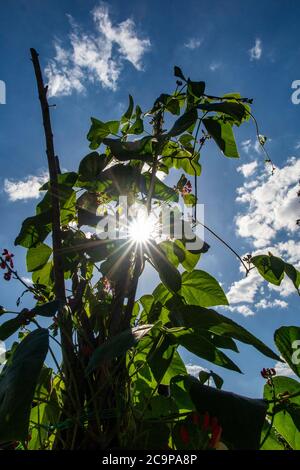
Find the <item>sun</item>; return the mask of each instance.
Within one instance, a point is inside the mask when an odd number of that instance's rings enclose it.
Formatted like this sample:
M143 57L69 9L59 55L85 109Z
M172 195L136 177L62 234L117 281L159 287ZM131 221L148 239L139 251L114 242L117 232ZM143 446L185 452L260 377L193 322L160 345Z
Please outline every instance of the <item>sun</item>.
M143 244L147 243L150 239L155 237L156 229L156 221L154 217L150 215L147 215L144 211L138 214L130 223L128 229L129 237L133 242Z

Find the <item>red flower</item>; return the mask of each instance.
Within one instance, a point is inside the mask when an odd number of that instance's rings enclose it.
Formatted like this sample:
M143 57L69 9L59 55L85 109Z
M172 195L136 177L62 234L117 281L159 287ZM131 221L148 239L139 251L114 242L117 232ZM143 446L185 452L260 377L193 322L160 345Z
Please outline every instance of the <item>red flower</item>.
M186 426L182 425L180 428L180 437L182 442L186 445L189 443L190 437L187 429Z

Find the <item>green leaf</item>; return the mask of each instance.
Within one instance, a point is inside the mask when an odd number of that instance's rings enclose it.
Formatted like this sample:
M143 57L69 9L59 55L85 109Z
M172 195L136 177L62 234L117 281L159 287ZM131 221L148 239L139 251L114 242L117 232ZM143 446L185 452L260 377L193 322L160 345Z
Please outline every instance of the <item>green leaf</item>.
M105 123L97 119L92 117L91 119L92 123L91 127L87 135L87 139L91 142L90 148L94 150L99 147L105 138L111 134L117 134L119 127L119 121L109 121Z
M181 277L179 272L168 259L165 255L162 249L152 240L145 248L148 254L164 285L173 292L177 292L181 287Z
M286 274L291 280L293 282L294 286L299 293L300 279L300 272L292 265L288 263L284 263L284 270Z
M205 111L215 111L219 113L224 113L229 115L241 122L245 115L246 114L245 107L243 104L231 101L222 101L224 102L216 103L205 103L197 105L197 108L201 109Z
M164 146L162 152L163 160L163 164L168 168L183 169L186 174L194 175L200 176L201 172L201 166L198 161L199 159L199 154L197 153L193 154L190 150L185 149L176 142L172 141L168 141Z
M210 371L210 374L214 382L217 389L221 389L223 385L224 381L220 376L212 371Z
M133 98L129 93L129 104L127 110L122 117L121 122L125 122L131 118L133 112L134 104Z
M187 373L185 365L178 352L175 350L171 361L167 369L165 374L161 380L160 383L169 386L172 379L174 377L181 374L185 374Z
M91 152L86 156L82 159L79 165L78 173L81 178L89 180L90 179L97 178L101 173L107 163L107 157L103 154L101 155L97 152Z
M219 305L228 305L228 302L225 293L214 277L202 270L195 270L191 272L184 272L182 276L182 284L181 293L187 303L191 305L198 305L204 307Z
M275 331L274 340L282 356L288 364L298 377L300 377L300 328L295 326L283 326Z
M166 134L168 138L176 136L181 134L186 131L192 126L194 125L198 118L197 110L194 108L192 108L177 119L170 131Z
M171 328L169 331L170 336L179 344L195 355L215 364L222 367L241 373L241 371L237 365L226 355L221 351L208 339L206 335L202 335L200 331L190 329L188 330L181 330L173 332Z
M276 430L287 442L292 449L296 450L300 450L300 431L295 424L295 420L297 423L297 412L295 412L291 406L292 405L300 406L300 383L291 378L282 376L274 376L273 381L276 397L278 397L282 394L299 394L297 397L289 398L288 402L284 401L280 407L274 410L273 409L273 404L270 403L268 411L271 413L277 411L274 417L273 426ZM266 384L264 388L264 399L272 401L273 399L273 394L272 387Z
M167 94L161 94L157 99L155 102L154 106L154 110L160 107L160 105L164 105L165 110L166 110L173 114L174 115L179 115L180 113L180 102L178 98L174 96Z
M175 244L171 241L167 240L158 244L159 247L164 253L170 262L173 266L177 267L179 263L179 261L178 257L175 252L174 248L173 248ZM184 251L183 253L183 259L184 257ZM178 249L180 248L176 245Z
M157 339L153 346L150 350L148 354L147 360L147 364L149 365L155 379L157 383L161 383L161 382L167 371L173 359L175 348L174 344L171 343L169 337L162 334Z
M178 194L174 189L169 187L159 179L160 178L155 177L154 189L153 193L153 197L159 200L166 201L171 202L169 201L178 202L179 198ZM151 176L148 172L141 175L144 179L144 189L142 192L146 193L149 191L151 183ZM142 181L141 178L140 181Z
M104 144L108 146L113 156L117 159L121 161L125 161L133 159L138 160L146 161L152 158L152 136L146 136L141 139L133 141L124 141L117 139L105 138L103 141Z
M35 389L48 349L49 344L48 329L38 329L28 334L17 347L13 354L11 361L4 368L0 376L0 441L5 441L26 440L28 436L28 429L30 412Z
M40 244L32 248L28 249L26 256L27 271L30 272L40 269L46 264L49 258L52 253L52 249L47 245L43 243Z
M282 442L279 442L279 441L274 428L272 427L270 432L270 423L267 421L265 421L262 431L261 438L261 442L263 442L266 435L268 432L268 437L264 443L260 448L260 450L285 450L285 448Z
M183 196L184 204L186 205L195 206L197 202L195 195L190 193L191 194L184 194Z
M19 234L15 240L14 245L20 245L26 248L34 247L38 245L43 242L51 230L51 215L52 211L48 210L37 215L24 220Z
M222 440L229 444L234 450L244 449L259 449L261 432L264 423L267 409L267 405L264 400L249 398L203 385L194 379L190 379L189 394L196 407L197 411L202 414L208 412L211 417L216 417L222 429Z
M223 121L212 118L204 118L203 121L207 131L215 141L225 156L233 158L239 158L239 154L237 148L233 132L232 127L229 123L224 123Z
M210 372L202 370L199 373L199 379L200 383L204 385L209 380L210 376Z
M41 284L45 286L52 286L54 282L53 266L53 262L51 261L50 261L40 269L33 272L32 277L32 279L33 283L37 283Z
M185 247L184 243L180 240L175 240L174 247L174 251L177 256L178 256L179 260L184 268L185 269L190 272L194 269L198 262L200 258L200 253L192 253L188 250ZM176 248L177 246L184 254L184 258L179 259L178 253Z
M188 80L188 92L197 98L199 98L204 94L205 88L205 82L203 81L196 82L194 81ZM199 105L198 107L200 107Z
M262 255L258 255L251 258L251 261L257 269L261 276L269 282L275 285L280 285L282 280L284 276L284 270L285 266L283 261L279 258L274 256Z
M176 66L174 66L174 73L175 77L177 77L183 80L183 81L187 81L186 80L184 76L180 67Z
M62 305L60 301L58 300L53 300L55 301L48 302L44 304L35 306L31 311L35 313L35 315L38 315L46 317L52 317L55 315Z
M131 348L137 344L151 329L153 325L144 325L133 328L125 330L109 339L104 343L96 348L91 357L85 372L88 374L99 367L100 364L104 361L111 360L114 358L119 357L123 355Z
M211 309L207 309L199 306L191 305L184 305L176 299L172 299L167 301L166 307L170 309L171 313L171 318L173 322L174 326L183 326L187 328L200 329L208 330L217 335L233 338L247 344L251 345L263 354L277 361L281 359L268 347L261 341L241 326L232 320L218 313Z
M64 172L66 173L58 174L57 177L59 186L60 185L70 187L74 186L76 182L78 177L77 173L73 172ZM50 186L49 181L48 181L38 190L43 191L49 190Z
M28 313L27 309L24 309L15 317L5 322L0 325L0 341L4 341L16 332L24 323Z

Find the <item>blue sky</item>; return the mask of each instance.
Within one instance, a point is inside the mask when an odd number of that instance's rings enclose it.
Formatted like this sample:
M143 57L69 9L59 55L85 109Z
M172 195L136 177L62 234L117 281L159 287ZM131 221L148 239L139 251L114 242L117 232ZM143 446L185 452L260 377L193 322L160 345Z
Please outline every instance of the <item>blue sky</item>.
M178 64L191 79L207 81L207 93L216 94L238 91L243 95L254 99L253 111L260 125L260 132L268 137L267 148L278 169L272 177L255 142L254 124L246 124L235 132L240 150L240 160L225 159L210 143L201 156L203 170L199 185L200 202L205 203L205 222L243 254L259 251L264 252L269 248L300 267L299 232L294 222L300 215L297 193L300 174L300 134L299 125L300 107L291 102L292 82L300 78L300 3L290 0L287 4L278 0L210 1L111 1L103 4L93 0L12 0L2 5L0 21L0 79L6 83L6 105L0 105L0 156L1 160L0 193L1 228L0 246L13 250L18 271L25 276L25 250L12 245L24 218L34 213L38 185L43 181L46 165L40 112L29 51L34 46L40 54L44 70L50 82L51 102L57 105L52 112L56 150L63 168L76 170L80 159L89 152L86 137L90 115L105 120L118 118L126 106L129 92L145 111L160 93L172 91L174 83L173 66ZM217 277L228 294L232 307L226 313L272 346L274 330L282 325L297 325L299 321L299 300L288 283L284 283L280 291L269 288L255 276L244 280L237 261L217 241L207 237L212 249L203 257L199 266ZM250 396L260 396L263 384L258 371L275 364L250 348L240 345L241 355L232 355L244 372L243 376L212 367L225 378L225 387ZM16 283L1 281L0 304L13 309L16 296L22 291ZM148 269L140 287L140 293L151 293L158 279ZM184 352L186 363L209 365Z

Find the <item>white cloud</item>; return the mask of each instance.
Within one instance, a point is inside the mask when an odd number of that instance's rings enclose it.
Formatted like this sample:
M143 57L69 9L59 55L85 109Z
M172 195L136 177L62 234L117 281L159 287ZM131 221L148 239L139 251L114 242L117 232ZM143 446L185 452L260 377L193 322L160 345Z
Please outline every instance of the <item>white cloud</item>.
M31 175L27 176L24 180L18 180L4 179L4 192L8 194L9 201L25 200L32 199L37 199L41 194L39 190L44 183L48 181L48 173L44 172L38 176Z
M230 306L227 308L232 312L236 312L241 314L246 317L255 315L255 313L249 306L245 305L241 304L243 305L239 305L235 306L234 307Z
M199 377L199 373L202 371L204 371L208 372L208 369L205 368L199 365L191 364L185 364L188 374L189 374L197 378Z
M49 96L58 96L69 95L74 91L83 92L87 81L101 84L105 88L115 90L125 60L129 62L138 70L142 70L142 58L145 52L149 50L151 44L149 39L140 39L137 35L134 20L128 19L116 25L112 25L107 5L101 4L92 11L95 33L83 33L70 16L72 31L69 36L71 48L67 49L63 48L59 42L55 41L55 56L48 64L45 71L49 84Z
M184 48L185 47L192 50L196 49L200 47L203 41L202 39L196 38L191 38L184 44Z
M233 283L232 284L227 294L226 293L227 297L230 304L247 303L253 303L256 295L258 292L259 288L263 282L262 278L255 270L251 270L247 277Z
M279 361L275 364L274 368L275 370L277 375L279 375L287 377L295 376L295 374L286 362L279 362Z
M244 204L245 208L244 212L238 214L235 220L238 235L245 238L253 246L252 255L272 252L273 256L278 256L300 269L300 245L298 241L299 231L296 221L300 215L300 202L297 194L299 187L300 161L292 156L282 168L276 168L273 175L265 172L261 175L248 176L247 167L246 172L242 170L243 166L239 170L247 180L237 190L237 202ZM227 294L228 299L232 305L229 309L234 312L250 315L259 310L288 308L288 304L284 299L296 292L291 281L286 275L280 286L267 284L254 268L246 278L241 279L231 284ZM284 236L293 235L295 239L284 240ZM246 148L249 142L245 141Z
M300 148L300 141L298 141L295 146L295 150L299 150Z
M212 62L209 66L210 70L213 72L220 68L222 64L220 63L222 62L214 62L216 61Z
M250 58L251 61L260 59L262 55L262 42L258 37L255 41L255 45L249 50Z
M255 172L257 168L258 164L257 161L254 161L247 164L245 164L237 168L237 171L242 173L245 178L252 176Z
M296 194L299 188L298 183L300 172L300 160L291 157L283 168L277 168L273 174L267 174L258 178L260 184L253 189L244 185L238 189L238 194L237 201L248 205L246 212L238 214L236 221L237 233L242 237L251 239L255 248L262 248L269 244L276 236L279 230L289 233L295 233L300 230L296 223L300 212L299 199Z
M276 307L281 308L286 308L288 307L288 303L285 301L279 299L275 299L270 301L264 298L254 305L258 309L267 309Z

